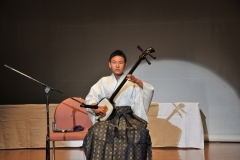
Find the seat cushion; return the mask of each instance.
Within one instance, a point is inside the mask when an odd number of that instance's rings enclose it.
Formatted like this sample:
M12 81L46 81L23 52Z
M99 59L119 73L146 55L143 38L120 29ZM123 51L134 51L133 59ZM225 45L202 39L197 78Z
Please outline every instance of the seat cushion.
M87 129L82 130L84 131L74 132L50 132L50 141L64 141L79 140L83 140L88 131Z

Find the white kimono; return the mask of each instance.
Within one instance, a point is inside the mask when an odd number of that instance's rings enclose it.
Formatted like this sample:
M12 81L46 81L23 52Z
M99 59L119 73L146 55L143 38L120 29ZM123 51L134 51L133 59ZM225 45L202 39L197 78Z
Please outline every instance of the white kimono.
M153 86L147 83L143 82L143 89L136 84L128 81L130 84L124 92L119 95L115 101L115 106L131 106L133 113L140 117L147 122L148 122L147 115L152 98L154 90ZM104 77L100 79L97 83L92 86L89 93L86 98L86 104L90 105L94 103L97 104L101 99L106 97L110 98L113 93L122 81L126 76L124 73L117 81L113 73L111 76ZM90 114L88 114L94 125L96 122L96 120L92 110L91 109L87 109L89 113ZM126 81L125 86L127 83Z

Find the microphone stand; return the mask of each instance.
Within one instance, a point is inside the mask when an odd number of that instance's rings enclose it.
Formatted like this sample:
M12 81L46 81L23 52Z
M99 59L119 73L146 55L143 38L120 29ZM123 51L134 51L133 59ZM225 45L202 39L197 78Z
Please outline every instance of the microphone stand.
M47 128L46 141L46 160L50 160L50 141L49 134L50 136L49 121L49 92L52 90L57 92L72 99L73 100L78 102L79 104L80 102L80 107L88 108L92 108L96 109L99 107L96 105L87 105L72 97L71 97L64 93L49 86L29 76L11 67L7 65L3 65L6 67L26 77L44 86L45 88L46 105L47 124Z

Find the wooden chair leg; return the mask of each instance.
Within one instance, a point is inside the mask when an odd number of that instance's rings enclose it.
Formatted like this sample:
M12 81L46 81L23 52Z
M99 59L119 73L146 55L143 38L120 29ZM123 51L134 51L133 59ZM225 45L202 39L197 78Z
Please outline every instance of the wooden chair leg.
M52 159L55 160L55 141L52 141L53 146L52 155Z

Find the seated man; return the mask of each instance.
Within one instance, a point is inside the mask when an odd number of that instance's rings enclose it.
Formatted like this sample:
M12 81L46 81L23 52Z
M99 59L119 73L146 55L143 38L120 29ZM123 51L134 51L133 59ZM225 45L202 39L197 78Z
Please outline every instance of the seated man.
M144 160L152 158L151 143L151 139L148 130L146 129L148 120L147 118L147 114L151 101L153 95L154 89L151 85L144 82L130 74L124 74L124 70L127 64L127 60L125 55L121 50L117 50L111 54L109 60L109 66L112 71L111 76L104 77L91 87L90 91L86 98L86 104L95 105L102 99L106 97L111 97L111 96L118 86L124 79L126 77L128 80L123 88L125 88L123 92L115 97L114 104L116 111L116 113L105 121L96 122L94 114L100 117L100 118L105 116L104 106L101 106L97 109L88 109L88 111L94 113L89 115L94 125L89 130L84 140L83 145L84 150L87 160L108 160L117 159L126 160L130 159L135 160Z

